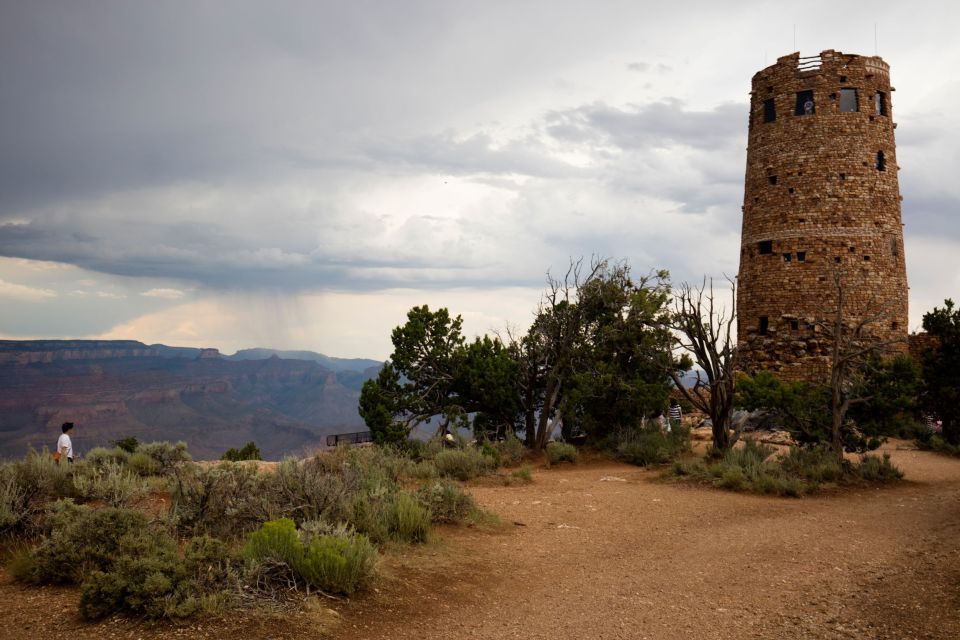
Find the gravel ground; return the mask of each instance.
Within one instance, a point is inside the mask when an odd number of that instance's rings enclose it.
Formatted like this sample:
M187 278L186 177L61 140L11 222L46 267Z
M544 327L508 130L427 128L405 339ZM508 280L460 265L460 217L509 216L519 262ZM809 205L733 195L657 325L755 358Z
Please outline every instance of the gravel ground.
M656 481L657 473L606 461L536 470L533 484L508 487L473 486L470 490L480 504L501 518L500 526L443 529L434 541L417 549L402 548L386 554L375 589L347 602L311 598L295 612L244 611L180 627L120 618L85 625L75 615L76 589L21 587L0 572L0 638L341 638L345 640L461 638L595 639L746 638L960 638L960 460L909 450L904 442L886 446L909 479L896 487L848 491L800 499L759 497Z

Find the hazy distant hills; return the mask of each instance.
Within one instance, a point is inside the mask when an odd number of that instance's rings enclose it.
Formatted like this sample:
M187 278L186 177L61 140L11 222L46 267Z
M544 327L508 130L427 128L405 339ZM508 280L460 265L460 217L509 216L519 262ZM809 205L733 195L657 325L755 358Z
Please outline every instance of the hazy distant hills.
M186 440L196 458L212 458L254 439L266 457L273 458L321 445L326 434L364 429L356 408L362 381L375 375L381 363L363 359L339 359L308 351L288 352L253 348L225 358L216 350L147 345L134 341L44 341L0 341L0 457L21 456L29 445L53 447L63 421L73 421L77 426L74 441L78 453L130 434L141 440Z

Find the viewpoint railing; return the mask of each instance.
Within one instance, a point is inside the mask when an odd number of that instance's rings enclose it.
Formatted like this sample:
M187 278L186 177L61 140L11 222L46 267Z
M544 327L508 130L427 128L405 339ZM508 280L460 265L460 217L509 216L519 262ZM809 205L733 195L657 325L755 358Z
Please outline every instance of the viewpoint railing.
M335 447L341 443L352 444L350 445L372 443L373 439L372 435L370 431L362 431L360 432L338 434L331 434L326 437L326 445L329 447Z

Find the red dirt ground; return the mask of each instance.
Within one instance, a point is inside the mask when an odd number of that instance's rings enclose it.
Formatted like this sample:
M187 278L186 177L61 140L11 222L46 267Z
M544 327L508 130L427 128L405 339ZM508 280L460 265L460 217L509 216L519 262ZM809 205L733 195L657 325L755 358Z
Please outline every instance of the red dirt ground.
M535 470L533 484L508 487L474 486L469 489L483 507L500 516L501 525L476 528L445 528L431 544L388 552L373 590L347 602L310 597L296 612L245 610L178 627L117 617L97 624L82 623L76 615L76 589L22 587L0 572L0 639L54 638L335 638L347 640L423 638L628 639L801 638L960 638L960 461L910 449L899 441L886 447L908 478L901 485L796 499L761 497L656 481L658 473L607 461Z

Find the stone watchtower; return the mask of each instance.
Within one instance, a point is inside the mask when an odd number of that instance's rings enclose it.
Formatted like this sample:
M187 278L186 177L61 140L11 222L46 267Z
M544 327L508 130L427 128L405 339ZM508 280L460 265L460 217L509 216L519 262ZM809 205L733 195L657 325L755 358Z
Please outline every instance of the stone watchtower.
M786 379L820 380L829 369L829 348L814 321L828 317L836 308L836 277L839 273L845 289L845 317L852 321L880 305L888 309L883 319L869 327L872 334L884 340L907 336L907 288L892 110L889 66L879 57L857 56L826 49L818 56L803 58L796 52L753 75L738 287L738 338L745 370L769 369Z

